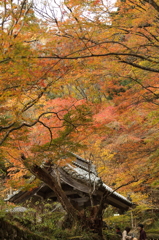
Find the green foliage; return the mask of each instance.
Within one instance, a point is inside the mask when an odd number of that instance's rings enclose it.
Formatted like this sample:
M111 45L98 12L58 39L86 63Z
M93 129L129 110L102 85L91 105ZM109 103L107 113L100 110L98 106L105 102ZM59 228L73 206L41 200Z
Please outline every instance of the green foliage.
M122 238L120 236L115 233L114 228L113 230L109 231L111 230L104 230L104 236L105 236L107 240L119 240Z
M3 199L0 198L0 217L4 217L6 215L6 211L5 210L6 204Z
M0 155L0 178L4 178L6 176L7 172L7 168L5 167L5 163L3 159L2 160Z
M131 81L128 77L128 79L125 79L120 82L120 85L125 86L129 85L130 83L131 85Z
M156 180L152 182L151 186L154 187L158 187L159 185L159 180L156 179Z
M124 227L126 226L130 226L131 224L131 220L130 215L126 214L117 216L112 216L108 218L106 218L104 219L108 225L108 226L113 228L115 232L115 227L117 226L121 228L122 229L126 228Z
M154 218L154 214L151 211L151 207L147 205L142 204L142 205L137 206L133 209L128 212L128 214L131 214L132 211L133 217L134 218L136 222L145 222L146 224L146 220L151 218L153 216Z

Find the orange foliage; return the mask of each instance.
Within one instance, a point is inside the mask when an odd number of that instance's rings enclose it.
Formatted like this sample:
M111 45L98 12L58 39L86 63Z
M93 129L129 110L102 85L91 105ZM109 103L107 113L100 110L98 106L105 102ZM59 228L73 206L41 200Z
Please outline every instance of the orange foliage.
M119 185L132 180L137 181L132 187L132 191L142 190L155 185L158 169L158 141L159 115L158 108L159 100L158 29L158 17L159 7L148 0L142 2L137 0L116 2L117 11L104 1L77 1L68 0L60 6L61 21L58 16L53 16L54 21L50 22L36 18L32 7L28 5L27 13L20 4L11 6L7 0L8 7L2 4L3 12L1 27L1 36L0 69L1 73L0 83L1 91L0 104L1 138L2 154L11 167L10 172L12 178L22 179L26 172L21 161L21 152L27 156L28 164L36 163L40 164L44 161L50 159L56 162L70 151L84 151L82 147L86 147L88 157L93 156L98 159L96 163L100 170L106 173L104 179L112 184ZM113 173L113 177L109 175L109 171ZM16 172L16 168L22 169ZM4 24L7 19L8 25Z

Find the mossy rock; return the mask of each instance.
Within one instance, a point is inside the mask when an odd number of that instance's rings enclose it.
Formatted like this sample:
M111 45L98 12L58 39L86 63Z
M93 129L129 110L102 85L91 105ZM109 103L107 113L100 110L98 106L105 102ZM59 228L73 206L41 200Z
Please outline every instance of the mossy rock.
M48 238L44 237L42 237L31 232L26 229L25 230L20 228L21 227L17 226L13 223L12 223L7 220L3 218L0 218L0 239L5 240L37 240L48 240Z
M111 233L104 232L104 236L105 236L107 240L120 240L121 238L119 235Z

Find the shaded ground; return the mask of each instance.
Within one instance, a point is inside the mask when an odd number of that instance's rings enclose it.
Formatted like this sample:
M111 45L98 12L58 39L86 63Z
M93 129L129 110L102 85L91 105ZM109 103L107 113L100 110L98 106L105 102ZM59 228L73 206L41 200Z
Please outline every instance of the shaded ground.
M91 232L92 233L88 232L75 231L75 229L63 229L59 227L61 226L56 225L56 228L53 228L48 221L47 225L43 224L38 224L40 223L35 224L32 220L31 215L30 217L30 221L26 220L26 218L23 219L22 216L18 218L14 216L10 215L6 215L8 216L1 216L0 219L0 240L87 240L98 239L96 235ZM119 240L122 239L115 234L114 229L110 230L105 229L104 232L104 236L105 240ZM147 233L147 240L159 240L159 230L157 229L150 229L146 231Z
M14 223L13 224L3 218L0 218L0 239L2 240L6 239L5 240L37 240L47 240L50 238L42 237L33 233L27 229L20 225L19 226Z

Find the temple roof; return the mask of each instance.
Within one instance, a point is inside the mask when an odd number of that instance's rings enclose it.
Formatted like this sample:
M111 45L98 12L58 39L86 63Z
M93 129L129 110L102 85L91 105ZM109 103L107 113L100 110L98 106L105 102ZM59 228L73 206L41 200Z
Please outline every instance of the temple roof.
M61 167L53 165L50 174L54 176L58 174L59 180L60 178L60 183L62 188L70 199L77 207L86 207L90 205L90 193L95 205L99 204L101 197L106 190L107 193L106 204L109 204L122 210L126 210L132 206L132 202L131 202L126 198L120 194L115 191L103 182L97 173L95 165L90 161L83 158L73 153L70 153L74 156L75 160L69 164ZM57 201L56 195L54 193L45 183L41 183L40 185L33 189L29 191L25 191L21 189L12 193L12 195L8 196L6 200L11 202L18 203L23 202L32 197L38 197L42 199L52 199L53 201ZM31 180L34 181L34 178Z

